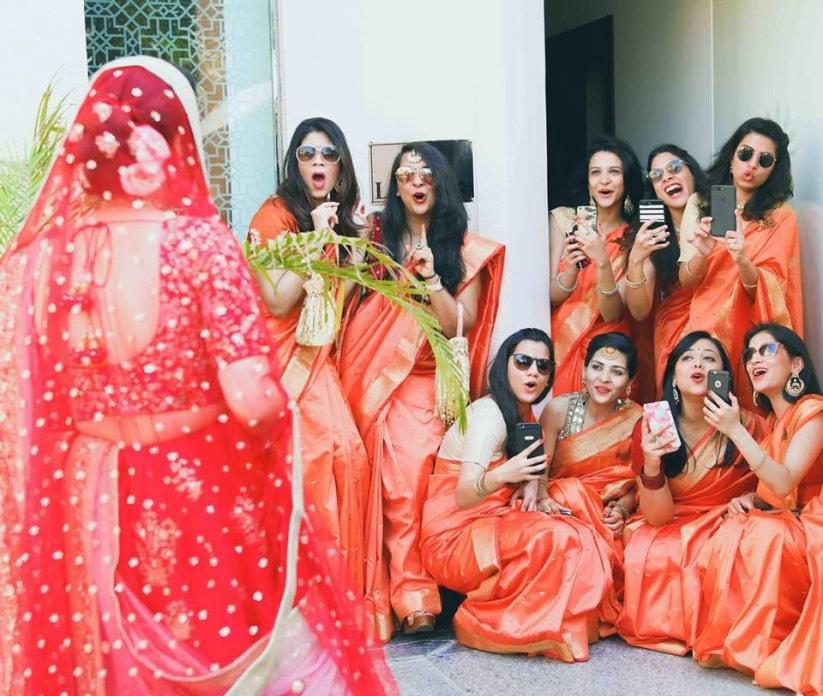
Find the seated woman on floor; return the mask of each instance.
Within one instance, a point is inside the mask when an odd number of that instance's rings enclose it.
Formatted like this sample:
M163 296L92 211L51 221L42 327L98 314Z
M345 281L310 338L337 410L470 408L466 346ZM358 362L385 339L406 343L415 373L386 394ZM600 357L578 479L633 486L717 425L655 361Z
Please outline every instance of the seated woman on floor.
M532 405L540 401L551 388L554 367L552 343L544 331L524 328L506 339L491 364L488 395L469 405L467 430L462 433L457 423L449 429L440 448L424 509L421 549L424 564L438 584L468 595L453 619L459 643L486 651L537 653L568 662L588 660L590 639L596 639L599 607L612 588L610 550L594 529L577 519L552 514L546 500L537 500L537 511L509 505L517 483L545 478L545 455L533 455L539 441L515 455L513 433L518 422L533 421Z

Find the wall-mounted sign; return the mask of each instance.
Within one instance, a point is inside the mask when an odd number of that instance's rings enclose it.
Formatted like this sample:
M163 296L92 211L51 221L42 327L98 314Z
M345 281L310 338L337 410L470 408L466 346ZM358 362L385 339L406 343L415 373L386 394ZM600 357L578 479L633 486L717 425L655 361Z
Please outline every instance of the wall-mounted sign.
M450 164L458 179L464 203L473 200L474 191L473 178L473 158L471 140L429 140L428 142L442 152ZM369 143L370 155L371 197L372 204L381 204L385 202L389 184L389 178L394 160L404 143Z

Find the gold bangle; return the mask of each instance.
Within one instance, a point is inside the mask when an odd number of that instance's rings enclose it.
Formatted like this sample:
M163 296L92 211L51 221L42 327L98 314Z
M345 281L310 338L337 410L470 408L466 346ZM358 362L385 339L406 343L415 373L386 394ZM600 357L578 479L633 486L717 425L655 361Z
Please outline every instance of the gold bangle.
M757 275L756 274L755 281L753 284L748 284L744 282L742 275L741 274L740 279L741 283L743 287L749 289L753 289L757 288L759 276Z
M488 472L489 471L484 471L476 480L474 486L475 493L478 498L484 498L491 494L492 491L488 490L485 485L485 478Z
M608 290L604 290L598 285L596 286L596 290L598 294L604 297L608 297L613 296L619 292L619 289L617 283L615 283L613 288Z
M686 261L685 265L687 273L693 278L702 279L704 275L700 274L694 273L690 266L690 264L694 257L692 257Z
M628 274L624 277L627 287L635 289L642 287L647 281L645 275L642 276L641 280L637 281L631 281L628 276Z
M574 283L571 287L567 287L561 282L560 277L561 273L558 273L555 277L555 285L563 291L569 293L573 292L577 287L578 282L576 277Z

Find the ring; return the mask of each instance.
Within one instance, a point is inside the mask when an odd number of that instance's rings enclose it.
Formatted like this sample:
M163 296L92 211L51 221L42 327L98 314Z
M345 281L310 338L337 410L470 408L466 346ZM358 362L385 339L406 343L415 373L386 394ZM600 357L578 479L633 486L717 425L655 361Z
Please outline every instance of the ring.
M425 247L424 246L421 241L420 243L419 241L415 243L414 248L417 250L421 250Z
M657 442L657 437L656 435L652 435L650 438L650 442L655 443Z

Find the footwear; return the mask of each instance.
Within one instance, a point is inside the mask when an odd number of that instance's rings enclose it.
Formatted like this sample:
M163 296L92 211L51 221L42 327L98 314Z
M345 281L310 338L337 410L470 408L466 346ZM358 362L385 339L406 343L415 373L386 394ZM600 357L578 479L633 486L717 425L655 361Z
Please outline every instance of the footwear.
M403 623L403 633L407 635L425 632L429 632L433 631L436 617L431 613L424 611L417 611L406 617Z

